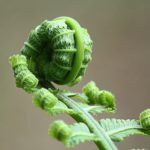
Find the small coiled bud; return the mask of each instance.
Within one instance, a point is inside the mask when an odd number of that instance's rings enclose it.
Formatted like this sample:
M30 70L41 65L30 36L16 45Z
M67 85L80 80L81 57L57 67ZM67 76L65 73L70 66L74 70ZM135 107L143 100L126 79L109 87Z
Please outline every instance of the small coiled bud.
M28 92L32 92L38 84L38 80L32 72L28 70L28 66L26 57L22 55L13 55L13 56L9 58L9 61L12 66L12 68L13 68L16 81L16 86L22 88Z
M98 101L98 103L107 107L109 107L113 109L115 109L116 106L115 101L115 97L114 96L111 92L103 90L99 92Z
M13 69L14 69L19 66L21 65L22 67L22 65L27 67L27 61L25 56L23 55L16 54L18 55L14 55L10 57L9 58L9 62L11 65Z
M27 69L28 64L27 66L27 60L25 56L23 55L22 55L16 54L18 55L14 55L10 57L9 58L9 63L11 64L13 71L14 69L14 74L16 75L23 70L27 70L28 68Z
M88 83L83 87L83 91L88 98L90 102L91 103L96 104L98 99L99 93L100 92L98 87L96 86L95 82L92 81Z
M144 111L140 113L140 117L138 118L140 118L140 122L143 127L144 128L146 129L150 129L150 109L148 109L144 110Z
M17 74L16 75L15 79L16 77L16 86L22 88L28 92L33 92L35 88L36 88L38 84L38 80L33 73L32 73L28 70L26 69L21 71Z
M33 98L33 102L35 105L36 106L41 108L45 110L47 110L51 108L56 104L58 100L56 96L46 89L44 88L40 88L42 89L39 89L34 93Z
M100 89L96 86L95 82L92 81L90 82L86 85L84 86L83 91L88 98L89 102L92 104L100 104L110 108L114 109L116 105L115 104L115 98L113 94L111 92L103 90L98 90Z
M53 122L49 130L49 135L56 139L60 141L64 141L68 138L69 138L72 132L70 127L64 122L60 120Z

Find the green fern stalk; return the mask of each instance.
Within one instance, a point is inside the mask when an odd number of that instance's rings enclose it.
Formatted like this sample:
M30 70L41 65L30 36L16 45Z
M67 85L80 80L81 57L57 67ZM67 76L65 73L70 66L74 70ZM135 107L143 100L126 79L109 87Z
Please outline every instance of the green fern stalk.
M89 127L90 131L96 135L99 140L96 141L97 146L98 144L99 149L104 150L117 150L117 149L113 143L108 135L108 134L105 133L105 131L91 115L85 110L74 101L71 99L67 97L62 94L57 94L57 97L63 102L70 108L71 108L75 111L79 113L76 114L71 116L77 121L82 122L83 122Z

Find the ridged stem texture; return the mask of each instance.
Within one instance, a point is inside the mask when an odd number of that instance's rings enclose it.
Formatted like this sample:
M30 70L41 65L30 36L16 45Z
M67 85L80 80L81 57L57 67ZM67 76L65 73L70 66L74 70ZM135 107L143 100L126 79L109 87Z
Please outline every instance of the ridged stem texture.
M96 142L97 145L100 150L117 150L116 146L114 144L110 138L105 132L105 131L98 123L93 117L92 115L91 115L85 110L80 106L73 100L69 98L62 94L57 94L58 99L59 99L67 105L68 107L73 109L73 110L78 112L78 114L74 115L71 116L77 121L80 121L86 123L84 124L88 124L87 125L91 131L95 133L99 139L100 140Z

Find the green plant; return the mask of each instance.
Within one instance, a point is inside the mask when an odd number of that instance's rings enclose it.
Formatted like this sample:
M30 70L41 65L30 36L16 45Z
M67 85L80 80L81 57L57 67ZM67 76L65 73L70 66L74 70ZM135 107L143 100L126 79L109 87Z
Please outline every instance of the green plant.
M93 81L84 86L82 93L74 93L66 90L62 90L54 87L53 83L64 85L72 85L76 84L80 81L84 74L89 62L91 61L92 41L86 29L82 28L74 19L67 17L61 17L50 21L46 20L41 24L31 31L28 39L21 50L21 54L14 55L9 58L9 61L13 69L17 87L22 88L27 92L33 94L33 104L47 112L50 115L55 115L61 113L66 113L76 120L77 123L69 125L61 120L53 122L49 130L49 135L62 142L68 147L72 147L84 141L94 141L99 149L104 150L118 150L113 142L118 142L124 140L124 138L134 134L146 135L150 135L150 108L141 113L139 120L107 119L102 119L99 121L95 120L92 115L103 112L114 113L116 108L115 99L114 95L111 92L99 89Z

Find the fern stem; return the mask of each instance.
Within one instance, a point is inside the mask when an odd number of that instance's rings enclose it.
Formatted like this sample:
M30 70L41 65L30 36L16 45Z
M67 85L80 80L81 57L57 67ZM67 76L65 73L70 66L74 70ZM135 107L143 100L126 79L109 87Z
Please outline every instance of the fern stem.
M72 115L72 116L76 121L80 121L86 123L89 128L91 131L92 132L96 134L99 139L99 141L95 142L99 149L102 150L117 150L117 148L110 138L105 132L104 130L99 124L93 117L92 115L91 115L85 110L81 107L73 100L65 95L61 93L57 93L56 95L59 99L60 100L68 106L68 107L74 109L72 110L79 112L75 115Z

